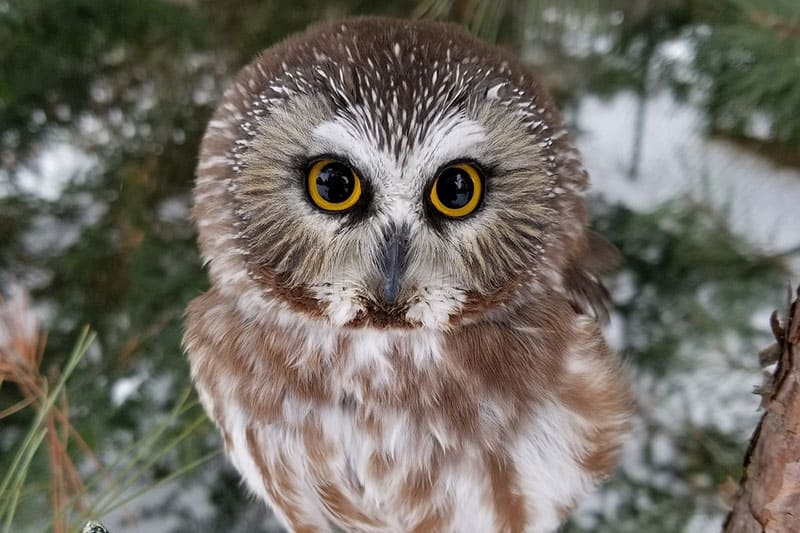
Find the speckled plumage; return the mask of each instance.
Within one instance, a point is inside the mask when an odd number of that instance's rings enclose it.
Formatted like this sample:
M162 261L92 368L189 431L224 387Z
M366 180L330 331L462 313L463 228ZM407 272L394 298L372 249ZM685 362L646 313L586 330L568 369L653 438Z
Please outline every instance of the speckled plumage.
M592 485L609 473L628 425L632 401L616 360L606 349L594 317L603 316L605 291L598 280L611 255L604 242L587 231L582 196L587 179L554 105L532 76L511 57L449 25L381 19L356 19L320 25L269 49L243 70L209 123L198 165L194 215L213 287L189 306L185 344L201 400L223 434L227 453L253 491L270 503L291 531L331 531L334 526L350 531L552 531ZM303 173L310 158L333 155L357 169L365 184L365 209L343 215L320 212L305 197ZM442 166L457 160L472 160L486 173L486 193L479 210L462 220L442 219L425 206L425 191ZM387 237L401 227L409 245L396 303L381 301L382 263Z

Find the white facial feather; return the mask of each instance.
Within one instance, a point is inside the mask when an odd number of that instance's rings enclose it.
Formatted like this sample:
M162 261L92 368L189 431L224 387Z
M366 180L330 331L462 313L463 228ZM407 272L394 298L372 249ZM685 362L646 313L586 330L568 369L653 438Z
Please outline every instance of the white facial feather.
M400 176L400 168L395 158L390 152L388 148L381 148L373 137L369 135L367 130L348 119L338 117L320 124L314 129L308 151L310 156L318 154L329 154L341 156L349 159L359 169L369 174L373 179L383 181L397 181Z
M484 126L460 112L446 115L430 124L428 134L409 153L406 159L405 172L412 176L420 176L430 180L438 168L454 160L479 160L484 152L482 144L486 139L486 132Z
M341 157L351 162L360 170L368 174L380 207L375 218L382 225L407 226L414 232L424 225L421 208L425 187L434 179L439 168L452 160L478 160L483 152L482 145L486 138L485 129L479 123L462 113L452 113L443 116L430 124L427 135L399 157L380 145L380 140L369 134L370 128L347 117L338 116L322 123L314 129L309 149L310 154L326 154ZM436 282L436 272L427 265L412 265L409 272L420 271L424 273L425 290L418 290L410 303L406 318L427 328L443 328L450 316L458 313L465 298L462 290L440 274L440 279ZM334 279L327 285L315 289L315 295L327 305L329 318L337 325L343 325L355 318L364 308L356 302L359 292L359 281L364 279L363 273L343 279L338 271L339 279Z

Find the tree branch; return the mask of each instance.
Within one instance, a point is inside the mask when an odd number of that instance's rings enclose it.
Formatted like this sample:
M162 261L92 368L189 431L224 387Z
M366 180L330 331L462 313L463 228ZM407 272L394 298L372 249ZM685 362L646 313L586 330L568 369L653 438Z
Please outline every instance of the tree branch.
M723 533L800 533L800 302L800 288L789 306L783 325L777 318L777 313L773 313L771 323L777 343L760 354L763 363L777 362L775 373L766 377L764 386L756 392L762 395L762 405L765 411L754 433L745 457L744 472L733 508L723 525Z

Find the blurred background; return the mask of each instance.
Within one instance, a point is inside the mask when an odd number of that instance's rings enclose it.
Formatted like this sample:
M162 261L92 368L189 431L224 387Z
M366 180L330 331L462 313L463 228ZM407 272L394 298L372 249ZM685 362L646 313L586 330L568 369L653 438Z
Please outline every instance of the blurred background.
M625 263L607 280L615 303L607 335L632 368L640 400L640 416L617 475L584 505L564 530L571 532L717 532L733 482L739 480L744 450L756 423L759 398L750 392L761 380L757 352L770 342L768 316L785 303L787 283L800 281L800 2L793 0L407 0L376 3L352 0L0 0L0 286L5 297L0 307L0 527L5 531L70 531L88 517L101 519L113 532L278 532L264 505L245 496L237 477L219 452L220 440L196 403L180 344L182 312L187 302L207 287L189 219L190 193L200 138L218 97L235 72L261 49L316 20L366 13L452 20L516 53L550 87L566 117L593 181L590 198L594 226L621 249Z

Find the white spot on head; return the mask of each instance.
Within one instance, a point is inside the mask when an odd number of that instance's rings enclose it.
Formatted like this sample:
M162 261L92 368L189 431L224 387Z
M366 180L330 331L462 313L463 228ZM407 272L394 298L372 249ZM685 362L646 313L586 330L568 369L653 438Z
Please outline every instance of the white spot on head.
M500 83L496 85L487 90L486 94L486 98L489 100L493 100L498 98L498 94L500 89L506 84L504 83Z

